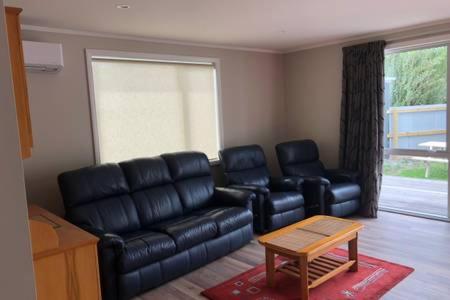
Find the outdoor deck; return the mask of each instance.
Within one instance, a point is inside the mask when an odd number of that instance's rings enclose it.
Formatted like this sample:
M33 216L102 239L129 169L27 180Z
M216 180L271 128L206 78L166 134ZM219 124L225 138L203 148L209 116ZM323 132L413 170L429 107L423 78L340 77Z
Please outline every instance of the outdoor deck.
M383 176L382 188L379 206L399 209L443 216L447 216L447 182L438 180L418 179L394 176Z

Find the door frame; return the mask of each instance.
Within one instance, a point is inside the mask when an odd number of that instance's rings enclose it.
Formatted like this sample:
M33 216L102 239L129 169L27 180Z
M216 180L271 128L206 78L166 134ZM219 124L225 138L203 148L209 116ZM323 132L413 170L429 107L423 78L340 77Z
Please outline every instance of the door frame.
M443 46L447 46L447 99L446 122L446 142L450 143L450 110L448 106L448 102L450 99L450 35L445 35L426 39L395 43L390 43L385 50L385 54L399 53L414 50L419 50ZM384 155L414 156L423 157L446 158L450 163L450 153L448 145L446 150L436 150L436 151L416 149L403 149L399 148L387 149L384 150ZM379 210L384 211L432 219L450 222L450 195L448 191L450 176L450 167L448 167L447 192L447 215L445 216L407 210L383 206L380 202Z

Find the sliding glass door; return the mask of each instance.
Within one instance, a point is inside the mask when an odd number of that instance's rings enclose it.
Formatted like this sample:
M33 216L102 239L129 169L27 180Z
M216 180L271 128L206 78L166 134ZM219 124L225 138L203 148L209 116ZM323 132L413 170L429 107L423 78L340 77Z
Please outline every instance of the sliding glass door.
M386 51L385 64L385 151L382 188L380 200L380 208L387 210L436 218L448 219L449 213L448 180L448 153L447 149L448 131L448 111L447 107L448 91L449 47L445 44L431 46L413 47Z

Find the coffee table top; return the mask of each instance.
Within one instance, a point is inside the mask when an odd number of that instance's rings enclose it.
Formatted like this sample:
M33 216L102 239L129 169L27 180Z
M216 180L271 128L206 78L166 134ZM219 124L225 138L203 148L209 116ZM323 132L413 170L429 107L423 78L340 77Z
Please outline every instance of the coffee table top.
M356 221L328 216L318 215L299 222L262 236L257 240L267 248L280 251L286 252L292 255L304 255L323 247L329 247L333 245L335 241L355 233L363 228L363 225Z

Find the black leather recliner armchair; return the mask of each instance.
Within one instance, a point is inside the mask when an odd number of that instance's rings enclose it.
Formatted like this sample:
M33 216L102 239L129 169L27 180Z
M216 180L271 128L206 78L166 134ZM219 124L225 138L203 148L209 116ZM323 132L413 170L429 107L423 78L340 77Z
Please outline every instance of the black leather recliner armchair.
M257 232L271 231L302 220L305 216L304 201L302 194L302 179L294 177L286 177L272 178L266 165L266 159L263 151L261 147L257 145L249 145L247 146L234 147L221 150L219 153L220 158L227 182L228 187L252 191L257 195L257 199L253 202L254 222L254 227Z
M277 155L283 175L290 176L298 176L304 179L304 195L306 203L307 215L322 214L327 214L339 217L346 216L354 213L360 208L360 187L358 183L358 174L352 171L336 169L334 170L327 170L319 159L319 153L318 148L315 142L311 140L299 140L277 144L276 149Z
M103 299L128 299L145 291L193 270L233 251L248 243L253 237L251 204L256 196L251 192L214 187L208 159L203 153L193 152L171 153L160 157L137 159L117 164L104 164L63 173L58 178L66 210L66 219L101 238L98 246Z

